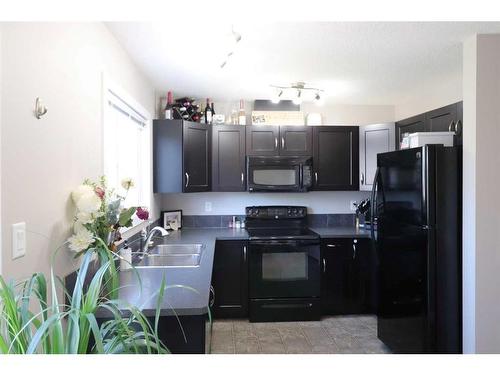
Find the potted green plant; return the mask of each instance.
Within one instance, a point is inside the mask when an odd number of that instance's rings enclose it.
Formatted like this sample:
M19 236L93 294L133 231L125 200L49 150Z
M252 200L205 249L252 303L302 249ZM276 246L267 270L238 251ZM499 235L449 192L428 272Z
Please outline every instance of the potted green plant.
M58 300L56 284L57 280L52 269L50 273L50 286L51 302L48 301L49 289L45 276L41 273L37 273L21 283L7 282L0 276L0 354L29 354L33 353L52 354L74 354L93 353L100 354L123 353L167 353L168 349L159 341L157 333L161 302L166 288L164 279L158 291L158 302L153 327L147 317L136 307L114 299L109 299L100 292L105 286L105 276L114 262L112 258L101 264L87 285L83 285L93 256L93 248L82 253L82 260L73 291L65 291L69 302L65 305ZM105 310L112 316L99 324L98 311Z

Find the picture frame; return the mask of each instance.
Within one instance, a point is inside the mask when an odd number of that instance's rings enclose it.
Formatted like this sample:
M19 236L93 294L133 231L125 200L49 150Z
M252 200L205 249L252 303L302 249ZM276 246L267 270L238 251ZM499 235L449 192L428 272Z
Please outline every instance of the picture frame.
M163 228L169 230L174 230L181 229L182 225L182 210L170 210L168 211L163 211L161 212L161 216L163 223ZM172 220L177 222L177 226L171 224Z

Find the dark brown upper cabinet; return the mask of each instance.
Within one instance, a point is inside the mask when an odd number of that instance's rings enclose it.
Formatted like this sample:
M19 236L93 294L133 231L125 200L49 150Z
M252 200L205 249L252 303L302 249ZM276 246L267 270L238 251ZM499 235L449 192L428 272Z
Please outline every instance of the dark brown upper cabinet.
M246 191L245 170L245 126L223 125L214 125L212 128L212 191Z
M401 142L405 133L410 133L421 132L425 131L425 114L419 114L421 115L414 116L410 118L396 122L396 149L399 150Z
M404 133L425 132L440 132L451 131L455 132L454 141L455 145L462 145L463 117L463 102L457 102L413 117L396 122L396 149L400 149L400 144Z
M304 126L257 126L247 126L246 149L247 155L252 156L308 156L312 155L312 127Z
M264 125L262 126L246 126L246 154L249 156L279 156L279 126L270 126Z
M202 192L211 190L211 126L204 124L179 120L153 120L153 189L155 193L186 192Z
M280 126L280 155L287 156L308 156L312 155L312 127L304 126Z
M313 128L313 190L359 190L359 127L355 126L318 126Z

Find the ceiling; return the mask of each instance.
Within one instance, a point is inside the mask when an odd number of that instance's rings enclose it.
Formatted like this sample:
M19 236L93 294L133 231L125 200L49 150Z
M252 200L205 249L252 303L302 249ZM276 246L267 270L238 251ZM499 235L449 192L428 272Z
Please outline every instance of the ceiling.
M167 24L149 23L120 22L105 24L128 52L137 65L150 79L156 89L162 92L173 90L174 96L187 95L199 98L209 97L218 100L269 98L273 95L269 85L285 85L298 81L305 81L308 85L324 89L328 100L340 104L397 105L404 100L405 94L416 87L446 79L461 80L462 62L462 41L476 33L500 33L500 22L322 22L233 24L234 28L242 37L224 69L219 68L231 48L231 24L222 22L205 24L180 22Z

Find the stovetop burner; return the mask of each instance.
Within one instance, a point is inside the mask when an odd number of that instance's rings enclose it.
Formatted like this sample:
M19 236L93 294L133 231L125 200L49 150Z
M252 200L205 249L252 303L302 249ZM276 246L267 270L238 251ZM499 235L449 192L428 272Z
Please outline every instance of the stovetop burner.
M291 240L310 239L315 240L319 239L319 235L307 228L307 208L302 206L254 206L250 207L246 207L246 216L247 230L249 234L250 240Z

